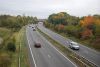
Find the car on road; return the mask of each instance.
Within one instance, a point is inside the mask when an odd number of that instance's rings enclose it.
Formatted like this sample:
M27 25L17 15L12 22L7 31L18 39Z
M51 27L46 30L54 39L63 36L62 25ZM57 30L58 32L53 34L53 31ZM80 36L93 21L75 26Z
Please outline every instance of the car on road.
M75 50L79 50L80 47L79 47L78 43L71 41L70 43L69 41L69 46L70 48Z
M41 48L41 44L38 42L34 42L34 47L39 48Z
M33 25L32 28L34 28Z
M36 31L35 27L33 27L33 31Z

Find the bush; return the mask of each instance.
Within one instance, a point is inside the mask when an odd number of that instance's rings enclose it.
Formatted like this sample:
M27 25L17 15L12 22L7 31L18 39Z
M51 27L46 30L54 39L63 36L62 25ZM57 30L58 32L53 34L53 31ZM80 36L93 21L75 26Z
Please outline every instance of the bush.
M15 44L13 42L9 42L7 45L7 50L14 52L15 52L16 48Z
M46 27L49 28L50 26L50 22L49 24L46 20L44 23L45 28Z

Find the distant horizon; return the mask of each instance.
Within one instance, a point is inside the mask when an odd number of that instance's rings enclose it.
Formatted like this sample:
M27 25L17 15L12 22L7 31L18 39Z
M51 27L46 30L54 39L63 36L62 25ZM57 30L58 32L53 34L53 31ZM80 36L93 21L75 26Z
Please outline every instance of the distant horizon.
M0 14L1 15L6 15L15 16L22 15L20 16L24 16L37 17L39 19L48 19L49 15L45 18L39 18L36 16L32 15L20 14L15 15L17 14L13 15L15 14ZM100 15L100 14L91 14L93 15L89 14L87 15L81 16L77 16L75 17L80 17L89 16L90 15L91 16L96 15ZM76 15L72 15L68 13L69 15L74 16ZM54 14L58 14L56 13L51 13ZM59 13L59 12L58 11L58 13ZM66 13L67 13L67 12L66 11ZM51 14L50 13L50 15L51 15Z

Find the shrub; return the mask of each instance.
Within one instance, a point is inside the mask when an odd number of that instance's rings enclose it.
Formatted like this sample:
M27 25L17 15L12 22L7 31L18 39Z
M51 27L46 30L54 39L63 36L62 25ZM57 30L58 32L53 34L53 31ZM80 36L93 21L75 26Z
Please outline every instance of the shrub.
M15 44L12 42L8 42L7 46L7 50L14 52L15 52L16 48Z

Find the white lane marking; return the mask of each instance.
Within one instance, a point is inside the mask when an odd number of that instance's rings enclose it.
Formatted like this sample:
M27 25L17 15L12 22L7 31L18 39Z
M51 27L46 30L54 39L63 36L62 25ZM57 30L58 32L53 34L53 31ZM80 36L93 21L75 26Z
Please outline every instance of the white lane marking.
M28 39L27 32L26 30L26 34L27 38L25 39L27 39L29 46L31 54L35 67L37 67L35 60L33 55L32 50L30 46L29 39L28 41L27 37Z
M51 47L52 47L58 52L66 59L70 62L76 67L79 67L75 65L77 64L75 64L71 61L64 55L62 54L64 53L62 53L56 48L46 39L38 32L37 32L42 38L43 39L47 42L49 42L47 43L51 45Z
M52 56L48 55L49 58L52 58L50 57Z
M48 43L57 51L65 58L69 61L76 67L77 67L76 64L75 64L71 61L64 55L63 56L63 52L62 54L57 48L55 48L52 44Z

